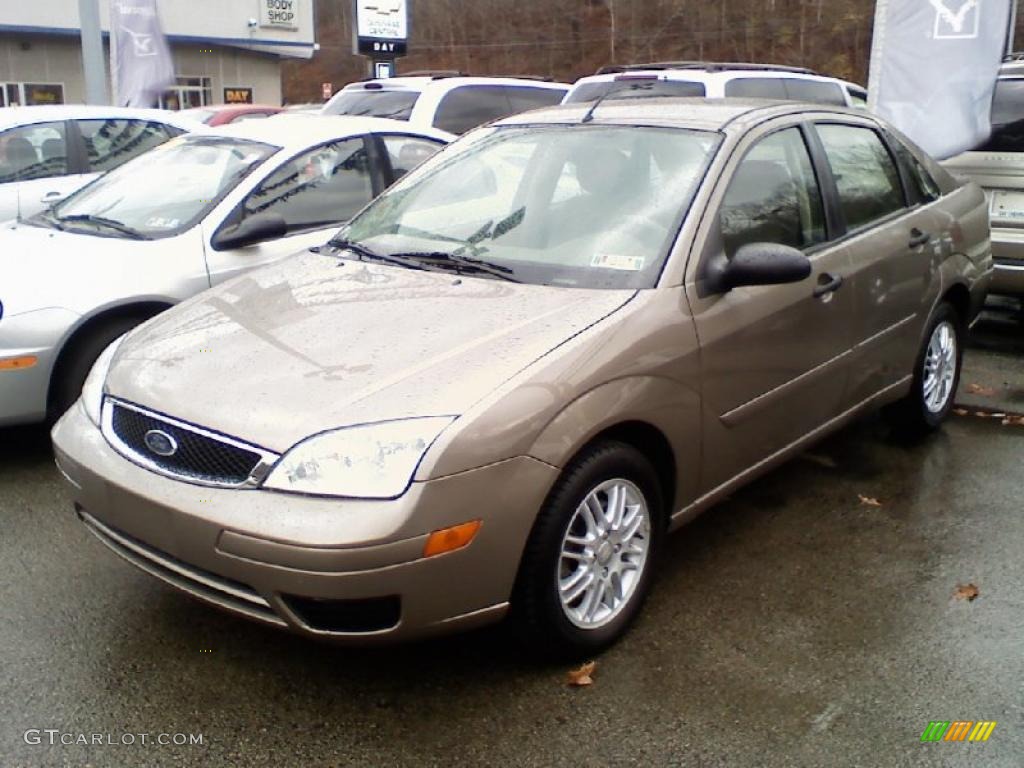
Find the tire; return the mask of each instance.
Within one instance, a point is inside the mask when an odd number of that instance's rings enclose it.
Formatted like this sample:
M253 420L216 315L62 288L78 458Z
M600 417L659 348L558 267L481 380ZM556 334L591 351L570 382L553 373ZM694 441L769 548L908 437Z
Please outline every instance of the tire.
M666 528L661 486L650 462L635 447L616 441L602 441L583 451L565 470L550 493L534 525L521 562L511 606L512 617L525 642L536 653L546 657L573 658L599 651L623 635L638 613L650 589L656 559ZM612 507L613 498L624 499L623 512L603 519L603 537L593 513L588 519L585 501L597 502L602 512ZM597 546L570 541L567 536L601 543ZM585 582L596 584L574 598ZM563 547L573 555L564 556ZM618 587L618 594L607 591Z
M902 400L890 407L889 416L899 437L918 438L938 428L952 409L961 371L963 350L964 326L962 318L951 304L944 302L939 304L929 321L921 348L916 359L911 390Z
M73 405L80 395L86 379L95 361L107 346L119 337L144 321L144 317L121 317L107 320L93 328L86 330L85 335L71 340L71 347L63 350L51 378L47 417L47 424L51 426Z

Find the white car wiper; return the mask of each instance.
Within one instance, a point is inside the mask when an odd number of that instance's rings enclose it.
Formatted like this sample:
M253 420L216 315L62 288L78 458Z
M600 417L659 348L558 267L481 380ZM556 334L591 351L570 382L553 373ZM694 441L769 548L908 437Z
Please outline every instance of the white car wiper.
M133 239L142 240L152 240L151 236L146 235L130 226L118 221L104 217L91 214L73 214L66 216L54 216L60 222L80 222L92 224L119 232Z

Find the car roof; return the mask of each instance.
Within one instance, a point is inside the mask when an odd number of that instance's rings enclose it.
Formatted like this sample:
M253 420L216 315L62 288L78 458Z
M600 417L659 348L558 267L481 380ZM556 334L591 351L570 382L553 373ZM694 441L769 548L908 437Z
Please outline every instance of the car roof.
M586 115L593 109L592 122L598 124L664 126L710 131L746 130L750 125L773 117L805 112L825 112L864 118L864 111L828 105L764 99L659 97L604 100L594 108L594 103L576 103L560 105L506 118L495 123L499 125L564 124L581 123Z
M235 112L243 113L253 111L278 110L282 110L283 107L267 104L215 104L201 107L188 108L185 112L200 112L207 111L216 113Z
M309 146L339 138L370 133L394 133L420 135L448 142L456 138L449 133L435 129L413 128L408 122L381 118L354 116L332 116L298 113L282 114L263 120L249 120L216 127L208 127L196 132L203 135L214 135L265 142L287 149L299 150Z
M424 75L422 76L401 76L390 78L359 81L346 85L343 90L407 90L421 92L430 87L441 89L447 89L465 85L498 85L523 86L564 90L570 87L570 84L539 79L507 77L465 76L438 76ZM369 89L365 86L373 84Z
M658 67L649 69L631 68L615 71L604 72L579 78L573 85L573 89L583 83L603 82L644 78L707 83L735 78L804 80L844 84L836 78L807 71L779 69L729 68L710 68L706 69Z
M202 124L197 121L167 110L91 105L40 105L9 107L0 109L0 129L41 122L75 119L140 119L156 121L189 130L194 130Z

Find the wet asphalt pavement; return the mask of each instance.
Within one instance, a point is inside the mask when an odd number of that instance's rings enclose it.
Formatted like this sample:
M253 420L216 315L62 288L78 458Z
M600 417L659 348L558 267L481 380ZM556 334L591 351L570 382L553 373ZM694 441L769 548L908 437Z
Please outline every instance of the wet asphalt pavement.
M369 766L442 765L917 766L1019 766L1024 764L1024 515L1021 501L1024 428L975 415L977 392L968 414L952 418L941 432L917 446L893 442L883 421L871 417L841 432L740 492L671 538L651 600L631 634L599 659L591 688L567 688L565 666L542 665L523 655L502 627L408 647L355 651L319 645L219 613L176 592L114 557L75 520L40 430L0 431L0 766ZM964 381L993 387L991 410L1011 408L1024 390L1024 322L1004 312L984 321ZM920 743L920 736L930 720L997 720L988 743ZM202 745L153 744L164 733L201 735ZM28 729L56 729L57 745L26 743ZM136 744L58 745L82 735ZM974 602L952 598L958 583L981 589Z

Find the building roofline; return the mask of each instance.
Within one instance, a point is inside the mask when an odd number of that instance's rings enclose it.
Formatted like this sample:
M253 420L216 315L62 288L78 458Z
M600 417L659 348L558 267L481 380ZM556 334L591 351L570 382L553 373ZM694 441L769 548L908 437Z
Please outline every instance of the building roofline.
M271 40L247 38L229 38L221 37L167 34L168 41L174 43L215 43L247 48L258 47L298 47L313 50L316 42L309 42L289 40ZM46 27L41 26L0 24L0 33L31 34L49 36L80 37L81 32L79 28ZM102 33L104 39L109 39L109 32L105 30Z

